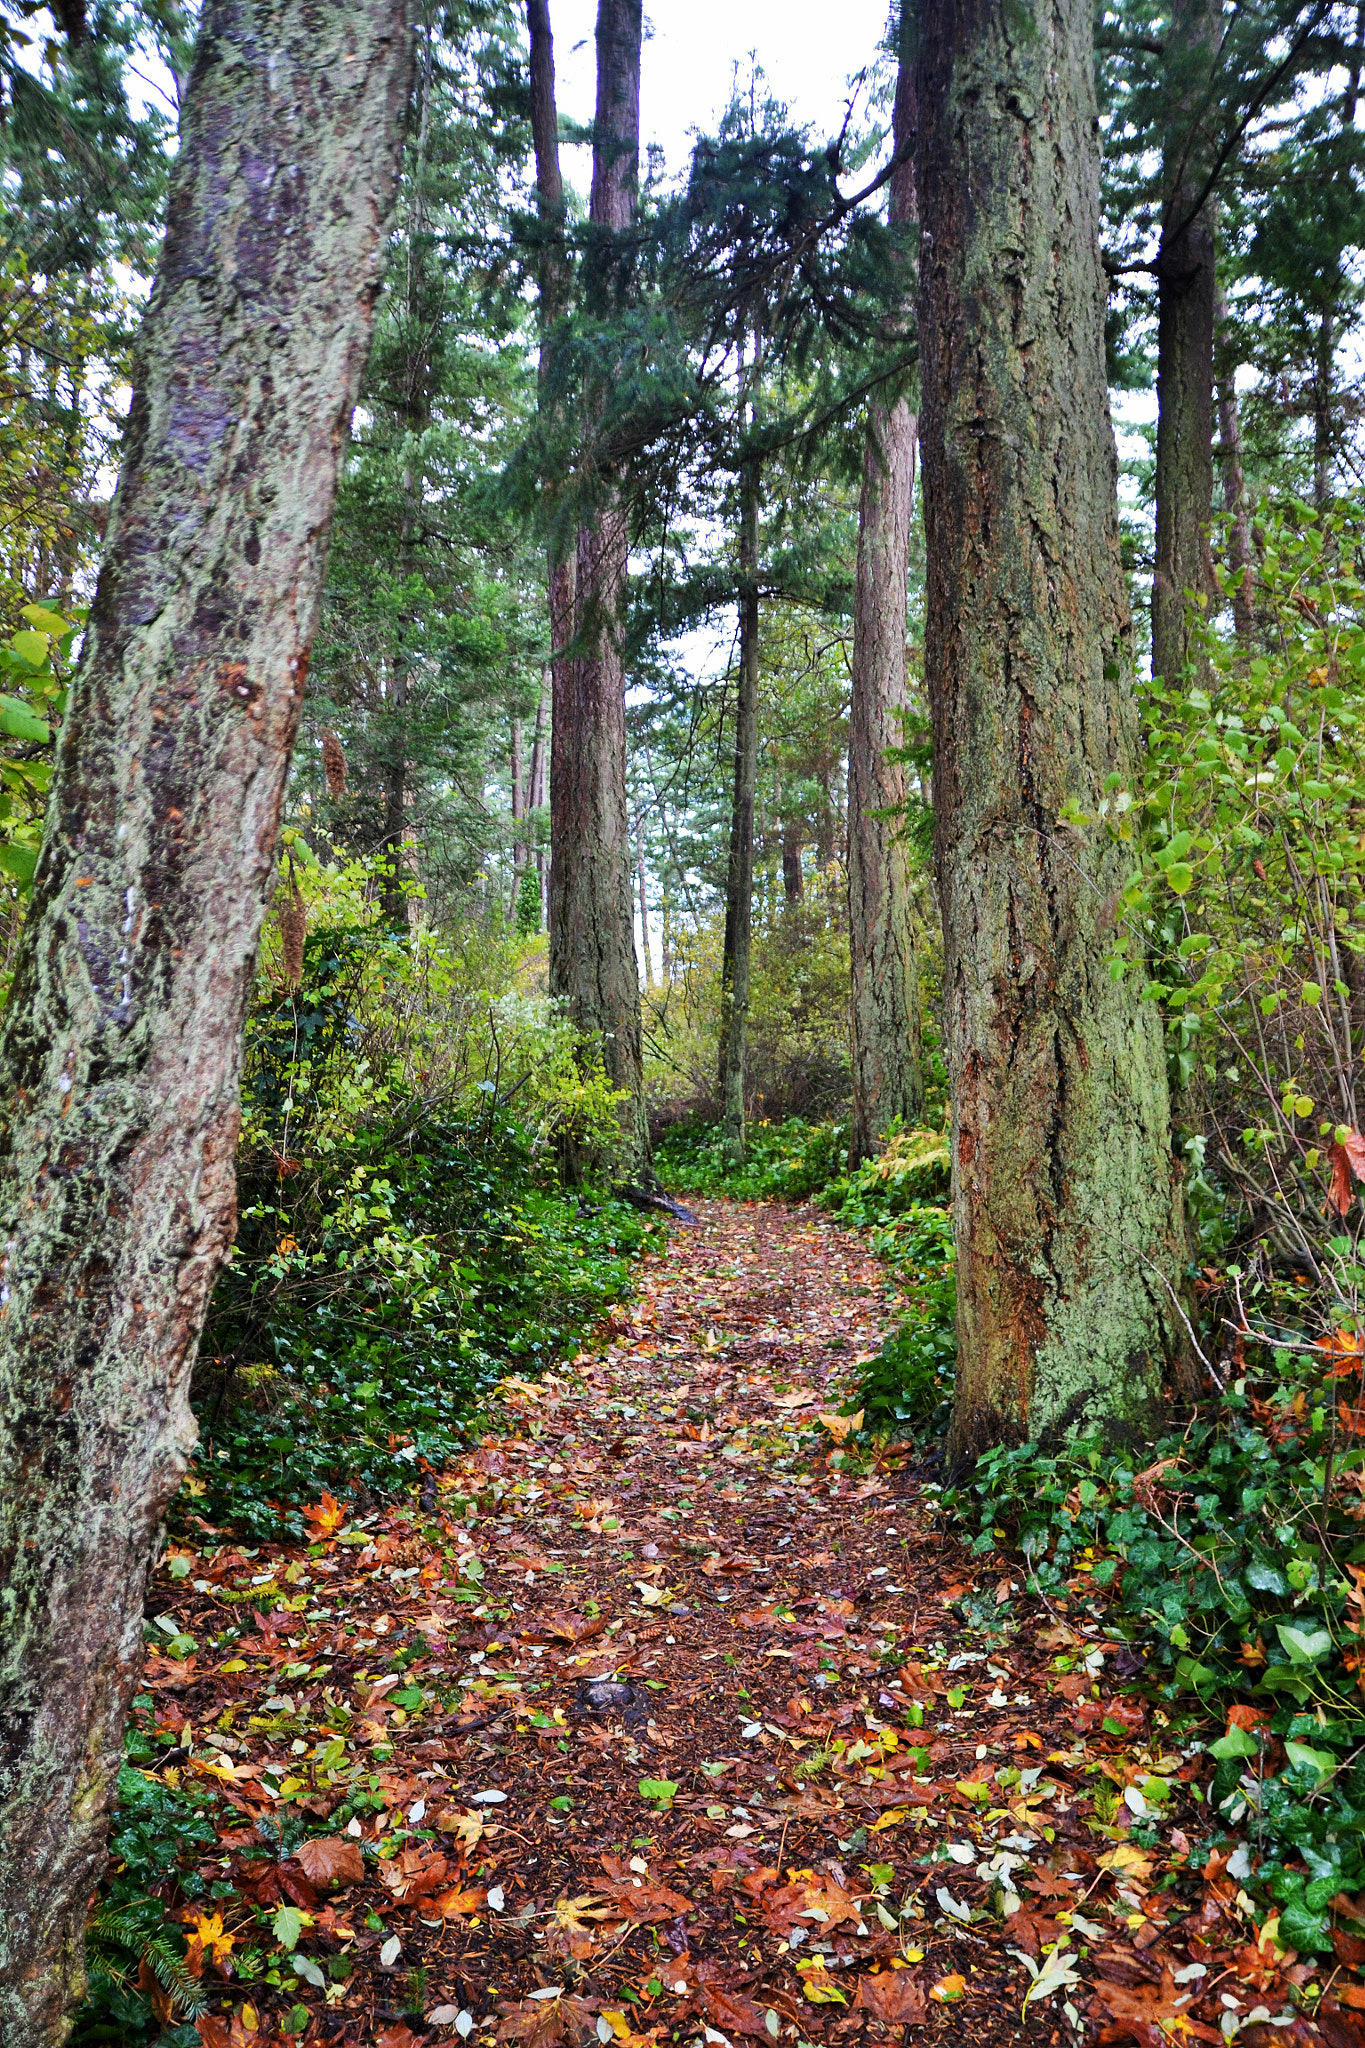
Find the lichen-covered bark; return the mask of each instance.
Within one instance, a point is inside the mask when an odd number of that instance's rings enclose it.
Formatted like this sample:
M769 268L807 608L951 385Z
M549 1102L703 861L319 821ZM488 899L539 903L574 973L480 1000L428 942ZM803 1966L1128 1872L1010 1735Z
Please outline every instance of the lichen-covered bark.
M1215 288L1216 284L1213 207L1204 191L1209 152L1203 131L1210 105L1210 75L1220 10L1205 0L1174 0L1166 43L1169 120L1163 146L1163 230L1155 268L1158 284L1157 446L1155 468L1155 556L1152 595L1152 673L1169 680L1177 680L1191 658L1189 593L1210 594L1214 585L1207 533L1212 511Z
M1131 629L1118 553L1115 456L1103 370L1104 290L1097 245L1098 163L1089 0L924 0L921 10L920 128L922 429L928 562L927 665L934 721L936 853L945 942L944 1024L952 1100L960 1374L949 1450L958 1461L996 1441L1145 1418L1181 1364L1179 1328L1167 1282L1180 1272L1181 1237L1160 1026L1131 974L1116 982L1107 968L1126 857L1101 834L1058 826L1068 797L1093 813L1109 776L1133 771L1137 736L1131 691Z
M624 1167L638 1174L647 1165L649 1148L643 1089L639 977L633 938L632 864L627 821L623 638L628 549L628 520L609 479L596 517L578 533L573 656L555 669L551 770L550 983L576 1025L600 1044L607 1073L623 1097L620 1110ZM633 222L638 181L641 0L599 0L597 27L597 89L587 291L593 309L602 313L619 301L630 262L625 232Z
M0 1050L0 1585L0 2045L41 2048L65 2038L67 2007L82 1987L82 1922L100 1869L127 1705L141 1662L143 1599L162 1511L179 1483L194 1436L186 1389L206 1301L234 1233L240 1041L321 586L339 459L369 337L411 57L403 0L208 0L168 208L168 233L140 343L122 473L84 655L62 733L44 846Z
M872 1156L893 1118L913 1127L923 1106L920 1007L903 826L906 791L903 769L887 752L903 744L902 717L906 701L907 575L918 421L904 397L870 407L864 453L856 575L848 761L848 861L852 1094L850 1166ZM909 0L904 0L892 143L897 150L912 143L917 127L914 56L910 36ZM893 229L910 227L918 214L913 159L908 155L892 177L888 217Z

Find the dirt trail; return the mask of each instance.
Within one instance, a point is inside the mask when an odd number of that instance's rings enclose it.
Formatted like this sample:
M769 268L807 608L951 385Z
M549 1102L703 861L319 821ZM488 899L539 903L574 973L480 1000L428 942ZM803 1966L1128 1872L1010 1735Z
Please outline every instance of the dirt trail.
M236 1949L203 1948L203 1982L219 2018L200 2025L206 2043L267 2042L291 2006L304 2039L405 2048L424 2037L561 2043L818 2043L856 2037L986 2042L1075 2040L1062 2004L1093 1981L1046 1962L1046 1945L1083 1936L1139 2007L1183 1957L1147 1956L1167 1917L1119 1898L1126 1868L1103 1869L1079 1803L1092 1753L1077 1747L1070 1700L1047 1691L1049 1653L1032 1639L967 1632L959 1603L980 1593L964 1550L933 1527L933 1503L903 1461L845 1470L837 1409L891 1314L887 1276L860 1241L808 1212L714 1202L643 1266L639 1299L614 1317L608 1346L559 1379L508 1389L504 1429L427 1487L427 1513L377 1516L320 1555L216 1556L191 1626L211 1631L223 1589L274 1565L279 1584L312 1583L310 1613L261 1612L225 1671L150 1668L164 1735L189 1722L189 1769L215 1754L194 1731L216 1721L220 1780L240 1819L220 1846L235 1896L217 1909ZM246 1989L223 1976L290 1902L306 1917L293 1950L314 1972ZM1030 1976L1021 1949L1061 1981L1019 2019ZM1057 1921L1084 1898L1096 1921Z

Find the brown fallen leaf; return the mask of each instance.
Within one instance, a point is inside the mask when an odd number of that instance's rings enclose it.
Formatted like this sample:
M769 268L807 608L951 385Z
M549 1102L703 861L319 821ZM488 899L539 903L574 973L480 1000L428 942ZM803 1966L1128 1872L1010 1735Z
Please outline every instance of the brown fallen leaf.
M362 1881L365 1875L362 1851L358 1841L344 1837L324 1837L305 1840L295 1852L295 1858L312 1883L348 1885Z
M729 2036L737 2033L763 2037L767 2035L766 2010L747 1996L741 1985L727 1984L725 1966L717 1963L702 1963L695 1967L699 1998L707 2017L713 2025Z
M866 2012L875 2018L891 2025L916 2025L924 2022L927 2011L926 1999L921 1985L912 1971L892 1969L859 1978L852 2010Z
M1218 2030L1192 2018L1186 2009L1190 1996L1178 1994L1168 1967L1159 1984L1126 1985L1101 1979L1095 1985L1096 2001L1111 2017L1098 2033L1101 2044L1135 2041L1142 2048L1169 2048L1172 2040L1197 2040L1220 2044L1224 2038Z

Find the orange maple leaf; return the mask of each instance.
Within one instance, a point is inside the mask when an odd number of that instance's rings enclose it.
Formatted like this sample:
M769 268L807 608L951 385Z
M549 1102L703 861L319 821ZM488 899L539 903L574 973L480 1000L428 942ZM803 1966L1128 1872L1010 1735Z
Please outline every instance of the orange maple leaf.
M328 1491L324 1490L318 1505L301 1509L302 1516L312 1527L314 1540L324 1540L331 1537L346 1519L346 1511Z

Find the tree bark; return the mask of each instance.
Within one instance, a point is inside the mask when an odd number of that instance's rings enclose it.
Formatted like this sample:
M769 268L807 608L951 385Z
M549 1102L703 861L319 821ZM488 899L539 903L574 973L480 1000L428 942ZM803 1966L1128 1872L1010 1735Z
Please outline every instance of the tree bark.
M1130 623L1119 556L1115 456L1105 381L1091 14L1088 0L1035 0L1026 17L998 0L923 0L918 180L923 220L920 312L928 579L926 655L935 742L936 861L944 930L944 1022L952 1111L960 1366L949 1453L957 1465L994 1443L1125 1422L1141 1427L1184 1359L1168 1282L1178 1282L1185 1247L1173 1171L1161 1026L1132 972L1116 983L1108 971L1127 856L1101 832L1073 833L1056 822L1069 798L1094 814L1111 772L1128 780L1137 764Z
M730 1157L738 1163L745 1155L745 1084L752 950L752 911L758 734L759 602L757 583L759 544L760 476L757 462L747 462L742 472L739 548L740 610L739 674L735 719L734 771L720 1009L719 1077L725 1141ZM759 349L756 341L753 371L757 376Z
M383 882L382 902L385 921L393 931L406 934L409 928L409 900L404 878L407 861L409 784L407 743L408 671L401 657L395 665L388 687L386 709L387 744L383 772L384 796L384 821L382 847L388 869Z
M0 1659L0 2043L39 2048L66 2038L66 2010L82 1989L85 1908L100 1873L127 1706L141 1668L143 1602L162 1511L179 1484L195 1434L186 1392L207 1298L233 1237L241 1038L321 587L339 463L379 290L412 48L401 0L322 8L296 0L210 0L200 32L156 285L142 330L120 482L83 656L61 736L43 851L0 1044L0 1240L0 1571L5 1621Z
M1215 300L1215 355L1219 444L1218 451L1223 487L1224 510L1229 519L1228 567L1239 579L1233 597L1234 630L1242 647L1250 646L1254 633L1255 621L1253 598L1254 553L1246 491L1239 412L1235 386L1236 358L1231 340L1227 301L1218 285Z
M594 519L579 530L573 652L557 682L552 724L550 926L550 986L578 1028L600 1045L606 1072L620 1096L622 1163L627 1174L646 1170L650 1147L644 1102L638 965L636 960L626 788L623 619L628 557L628 518L609 477ZM592 312L603 318L623 301L630 267L627 233L634 219L638 175L641 0L599 0L597 23L597 97L590 213L591 242L588 294ZM581 1166L568 1156L563 1165L572 1180Z
M531 117L536 166L537 209L542 238L538 280L540 345L538 379L540 404L546 408L554 405L553 377L556 331L567 306L570 277L564 242L565 208L559 153L553 40L548 0L527 0ZM547 595L551 644L552 724L568 701L568 652L575 630L575 553L560 541L552 507L547 555Z
M800 821L790 819L784 827L781 846L784 899L789 906L803 900L804 882L802 859L802 834Z
M865 441L856 574L848 771L848 875L852 1097L850 1168L873 1155L893 1118L913 1127L922 1113L921 1024L906 852L899 820L907 802L903 769L887 753L901 743L906 693L907 579L918 421L905 398L871 404ZM912 143L918 122L908 0L903 0L900 63L893 126L895 148ZM907 156L890 181L889 221L893 228L907 228L918 216L913 161Z
M649 933L646 852L644 829L644 813L639 811L636 818L636 839L638 894L641 932L641 954L643 962L646 989L653 990L652 958Z
M1315 350L1313 384L1314 453L1314 504L1319 513L1327 509L1331 499L1331 475L1335 342L1336 338L1333 310L1329 306L1321 311Z
M1158 286L1158 332L1155 562L1152 595L1152 673L1172 683L1180 677L1191 658L1187 591L1207 597L1215 590L1208 541L1213 482L1213 376L1216 272L1212 199L1204 194L1207 171L1198 127L1206 112L1209 56L1215 25L1209 0L1174 0L1167 43L1171 82L1171 125L1165 138L1163 169L1163 231L1155 268Z

